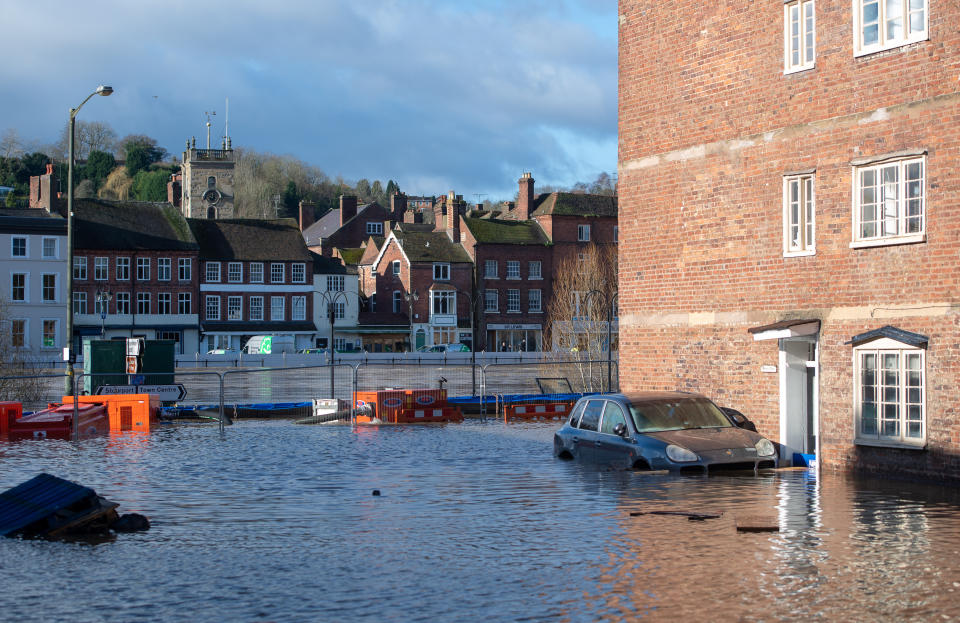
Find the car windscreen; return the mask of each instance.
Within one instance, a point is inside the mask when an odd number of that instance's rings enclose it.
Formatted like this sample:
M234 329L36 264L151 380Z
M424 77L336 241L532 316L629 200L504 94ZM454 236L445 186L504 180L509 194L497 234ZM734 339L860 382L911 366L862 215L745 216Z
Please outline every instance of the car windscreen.
M631 415L639 433L698 428L716 428L733 426L727 417L711 402L703 398L692 397L679 399L647 400L631 403L630 408Z

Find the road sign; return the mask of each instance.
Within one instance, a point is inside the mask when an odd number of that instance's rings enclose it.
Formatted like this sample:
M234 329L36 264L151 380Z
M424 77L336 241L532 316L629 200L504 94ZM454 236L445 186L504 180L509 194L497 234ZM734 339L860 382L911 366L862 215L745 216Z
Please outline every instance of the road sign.
M133 394L137 393L137 386L133 385L105 385L103 386L98 386L95 392L96 395L111 394Z
M166 385L112 385L98 386L95 393L98 395L109 394L150 394L157 395L161 401L179 401L186 397L186 390L182 384L168 384Z

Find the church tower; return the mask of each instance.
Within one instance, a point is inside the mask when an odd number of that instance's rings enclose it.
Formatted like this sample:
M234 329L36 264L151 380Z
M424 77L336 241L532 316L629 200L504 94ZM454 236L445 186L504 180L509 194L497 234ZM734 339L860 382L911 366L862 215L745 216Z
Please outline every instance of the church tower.
M225 219L234 218L234 175L235 159L230 137L224 137L221 149L197 149L195 138L188 142L182 158L182 194L180 206L185 218Z

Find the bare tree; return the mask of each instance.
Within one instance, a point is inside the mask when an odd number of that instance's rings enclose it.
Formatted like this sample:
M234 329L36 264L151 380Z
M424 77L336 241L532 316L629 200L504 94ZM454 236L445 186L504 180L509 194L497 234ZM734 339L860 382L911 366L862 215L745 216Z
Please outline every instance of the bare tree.
M114 152L117 136L115 132L109 125L102 122L77 120L75 124L74 153L76 159L83 160L87 158L92 150L96 150L110 153ZM57 152L66 158L69 150L69 122L64 128L57 146Z
M25 152L23 142L20 138L16 130L12 128L7 128L0 137L0 156L9 158L22 156Z
M0 400L12 400L36 407L44 406L48 391L47 379L37 376L44 373L39 363L21 344L15 343L16 335L13 329L13 321L9 313L9 307L6 301L0 297L0 360Z
M605 387L606 371L605 362L608 357L608 321L614 316L616 295L618 290L617 249L616 245L599 245L591 243L580 251L561 258L554 268L553 290L548 309L549 332L555 356L562 359L576 358L587 363L576 367L575 378L581 385L580 391L596 391Z

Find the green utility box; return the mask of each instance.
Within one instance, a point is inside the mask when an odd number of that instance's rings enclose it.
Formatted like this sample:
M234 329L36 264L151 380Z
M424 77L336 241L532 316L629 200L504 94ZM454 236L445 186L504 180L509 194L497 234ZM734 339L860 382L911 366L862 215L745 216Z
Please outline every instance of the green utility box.
M94 394L99 386L114 385L169 385L175 383L175 340L144 340L139 355L128 355L128 340L101 340L85 339L83 343L83 376L82 392L86 394ZM128 357L134 357L135 371L131 372L128 366Z

